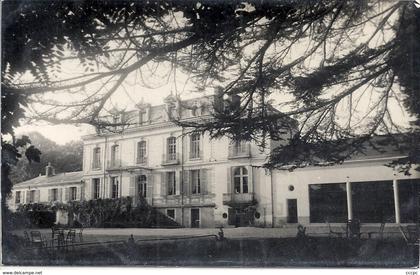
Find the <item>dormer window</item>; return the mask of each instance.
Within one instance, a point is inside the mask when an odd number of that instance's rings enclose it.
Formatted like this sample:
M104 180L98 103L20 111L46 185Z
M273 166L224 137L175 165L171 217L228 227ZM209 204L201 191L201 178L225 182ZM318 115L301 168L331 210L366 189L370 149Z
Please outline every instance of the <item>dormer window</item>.
M112 119L112 123L113 125L112 127L115 131L117 128L118 123L119 125L119 117L116 115L114 115Z
M178 98L176 97L171 93L169 96L164 99L165 105L166 105L165 108L167 114L167 120L172 120L170 119L177 117L179 114L180 116L180 103Z
M168 120L171 120L174 116L175 105L173 103L169 103L167 106L167 110Z
M146 113L144 110L140 110L139 113L139 120L138 124L141 125L143 125L145 123Z
M143 125L149 122L150 120L150 114L151 108L150 104L144 102L143 97L141 100L136 106L138 109L139 110L138 115L138 125Z
M197 117L197 108L198 107L194 106L193 107L191 110L191 115L195 117L196 115Z

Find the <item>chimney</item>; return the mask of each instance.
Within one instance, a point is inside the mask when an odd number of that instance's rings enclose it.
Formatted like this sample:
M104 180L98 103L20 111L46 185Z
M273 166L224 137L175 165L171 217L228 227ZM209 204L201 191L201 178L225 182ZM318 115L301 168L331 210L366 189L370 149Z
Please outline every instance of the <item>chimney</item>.
M55 170L53 166L52 167L50 161L46 167L46 177L49 177L55 175Z

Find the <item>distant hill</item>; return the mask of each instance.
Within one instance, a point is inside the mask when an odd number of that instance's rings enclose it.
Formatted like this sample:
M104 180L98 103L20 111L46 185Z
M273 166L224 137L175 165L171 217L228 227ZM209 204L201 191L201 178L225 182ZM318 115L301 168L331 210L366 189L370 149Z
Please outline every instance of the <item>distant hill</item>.
M40 173L45 174L45 167L49 162L55 167L56 173L77 171L82 170L83 154L83 145L82 141L73 141L60 146L55 142L45 137L38 132L30 132L30 133L23 134L29 137L32 142L32 144L42 152L40 163L29 163L26 158L22 158L18 163L16 167L13 167L12 172L10 177L13 183L17 183L39 176Z

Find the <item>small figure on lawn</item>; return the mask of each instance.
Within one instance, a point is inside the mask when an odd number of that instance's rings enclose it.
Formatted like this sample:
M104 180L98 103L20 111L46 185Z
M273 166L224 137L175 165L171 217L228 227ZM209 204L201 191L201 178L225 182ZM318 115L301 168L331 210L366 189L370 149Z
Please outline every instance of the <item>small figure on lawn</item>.
M299 224L297 227L297 231L298 229L296 237L298 239L306 239L306 227L303 226Z

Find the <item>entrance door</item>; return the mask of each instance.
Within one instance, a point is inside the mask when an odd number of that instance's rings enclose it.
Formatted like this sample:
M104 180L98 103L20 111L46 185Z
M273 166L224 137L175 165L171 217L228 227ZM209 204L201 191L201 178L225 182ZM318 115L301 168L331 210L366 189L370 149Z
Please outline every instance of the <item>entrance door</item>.
M199 228L200 226L200 214L199 209L191 209L191 228Z
M228 224L231 225L236 225L235 222L236 216L236 212L234 208L229 208L228 211Z
M297 199L288 199L287 202L288 211L287 218L287 222L290 223L296 223L298 222L297 205Z

